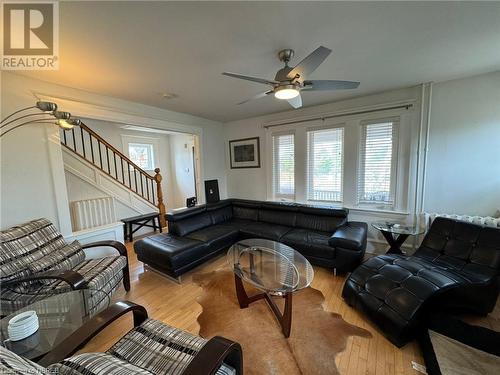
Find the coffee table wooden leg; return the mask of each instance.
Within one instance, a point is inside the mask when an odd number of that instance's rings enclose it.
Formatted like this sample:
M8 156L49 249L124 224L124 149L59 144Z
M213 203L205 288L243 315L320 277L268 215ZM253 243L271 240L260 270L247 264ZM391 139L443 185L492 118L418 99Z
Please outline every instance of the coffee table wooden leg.
M292 314L292 293L288 293L283 297L285 298L285 302L284 311L280 321L282 328L283 334L287 339L290 335L291 330Z
M234 274L235 280L235 286L237 297L240 307L241 308L247 308L249 305L249 299L244 288L243 283L241 279L238 275Z
M235 285L236 293L240 308L247 308L251 303L261 299L266 299L270 308L278 320L282 329L283 334L286 338L290 337L292 317L292 293L287 293L282 297L285 299L285 303L283 313L280 310L273 299L272 296L267 293L261 293L249 297L246 292L241 278L235 274Z

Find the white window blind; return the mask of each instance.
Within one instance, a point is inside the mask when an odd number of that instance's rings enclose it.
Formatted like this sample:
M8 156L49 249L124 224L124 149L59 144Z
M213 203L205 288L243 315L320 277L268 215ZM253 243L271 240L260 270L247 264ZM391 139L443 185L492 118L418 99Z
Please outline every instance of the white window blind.
M307 132L307 199L313 201L342 202L343 158L343 148L344 128L333 128L331 129L314 130Z
M396 167L397 135L399 121L395 120L386 120L367 123L362 123L359 172L358 179L358 203L363 204L378 204L386 206L393 206L395 199Z
M275 197L294 198L295 190L295 185L294 181L295 177L295 165L294 134L282 134L273 136L273 193Z

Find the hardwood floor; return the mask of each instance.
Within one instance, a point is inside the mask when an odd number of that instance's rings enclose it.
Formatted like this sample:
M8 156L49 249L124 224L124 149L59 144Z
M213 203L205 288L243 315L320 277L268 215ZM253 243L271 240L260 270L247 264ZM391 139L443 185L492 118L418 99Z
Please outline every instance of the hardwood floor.
M332 272L319 267L315 267L315 276L312 286L317 289L321 290L325 297L325 309L340 314L348 322L368 330L374 335L371 339L356 337L349 338L346 350L337 356L336 362L341 374L420 374L411 368L411 360L423 365L423 360L417 344L413 342L400 349L391 344L376 328L361 315L345 303L341 297L341 291L346 277L340 276L334 276ZM122 286L116 294L114 299L126 299L145 306L151 318L157 319L195 334L200 330L196 318L201 312L201 307L196 301L197 296L201 293L201 289L192 282L191 278L194 273L211 271L226 265L225 257L221 256L208 262L183 276L181 286L152 271L144 270L143 263L139 262L133 250L132 243L128 243L127 247L129 255L131 276L131 290L127 294ZM84 347L80 352L97 352L106 350L132 327L132 317L123 317L100 334ZM482 324L488 327L498 324L499 319L493 318L489 321L483 319Z

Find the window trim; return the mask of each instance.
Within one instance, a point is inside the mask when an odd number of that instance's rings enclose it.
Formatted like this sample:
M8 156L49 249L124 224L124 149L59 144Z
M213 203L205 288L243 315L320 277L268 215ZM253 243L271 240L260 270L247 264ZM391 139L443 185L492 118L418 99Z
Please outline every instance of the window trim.
M372 119L367 119L359 121L358 149L357 156L358 158L356 174L356 183L355 187L356 191L355 205L359 208L378 208L381 210L394 210L399 205L398 198L398 157L400 137L400 130L401 116L390 116L392 117L387 117ZM363 128L369 125L387 123L392 123L392 145L391 168L390 194L393 198L392 203L376 202L368 202L360 201L360 196L359 191L361 175L363 167L363 163L362 152L366 138L364 135Z
M327 125L321 126L309 127L305 129L306 140L305 175L305 201L307 202L325 204L343 204L344 198L344 187L345 179L344 181L345 171L345 137L346 125L343 121L343 123ZM319 200L309 199L309 185L310 181L309 174L309 155L310 145L309 132L338 129L342 129L342 144L341 165L342 163L341 172L341 178L340 189L341 201L327 200Z
M270 155L271 157L270 162L271 184L270 188L273 199L284 200L288 200L295 201L297 189L296 184L297 180L296 169L297 162L296 141L296 136L295 131L280 131L271 133L270 141L271 139ZM276 181L274 161L275 161L275 154L274 149L275 144L274 137L285 136L288 135L293 135L294 163L294 185L293 194L286 194L276 193L274 188L280 181Z
M129 148L129 144L133 143L140 144L148 144L152 146L152 153L153 169L149 170L150 169L143 169L149 172L154 171L154 169L159 167L159 139L157 138L140 136L124 134L121 134L122 141L123 147L123 152L126 156L130 158Z
M150 171L155 169L156 168L155 163L155 155L154 144L145 142L128 142L127 144L127 148L128 156L132 161L144 170L146 171ZM142 147L146 146L149 150L151 158L150 159L151 164L150 167L152 168L146 167L141 167L138 162L133 160L130 154L130 150L131 146Z

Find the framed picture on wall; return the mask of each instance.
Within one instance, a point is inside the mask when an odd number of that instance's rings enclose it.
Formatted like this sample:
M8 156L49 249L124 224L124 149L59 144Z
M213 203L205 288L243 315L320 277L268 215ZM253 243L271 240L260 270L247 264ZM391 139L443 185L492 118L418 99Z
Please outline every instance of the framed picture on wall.
M254 138L249 138L234 140L229 141L230 161L230 169L245 168L260 168L260 141L259 137L252 137Z

